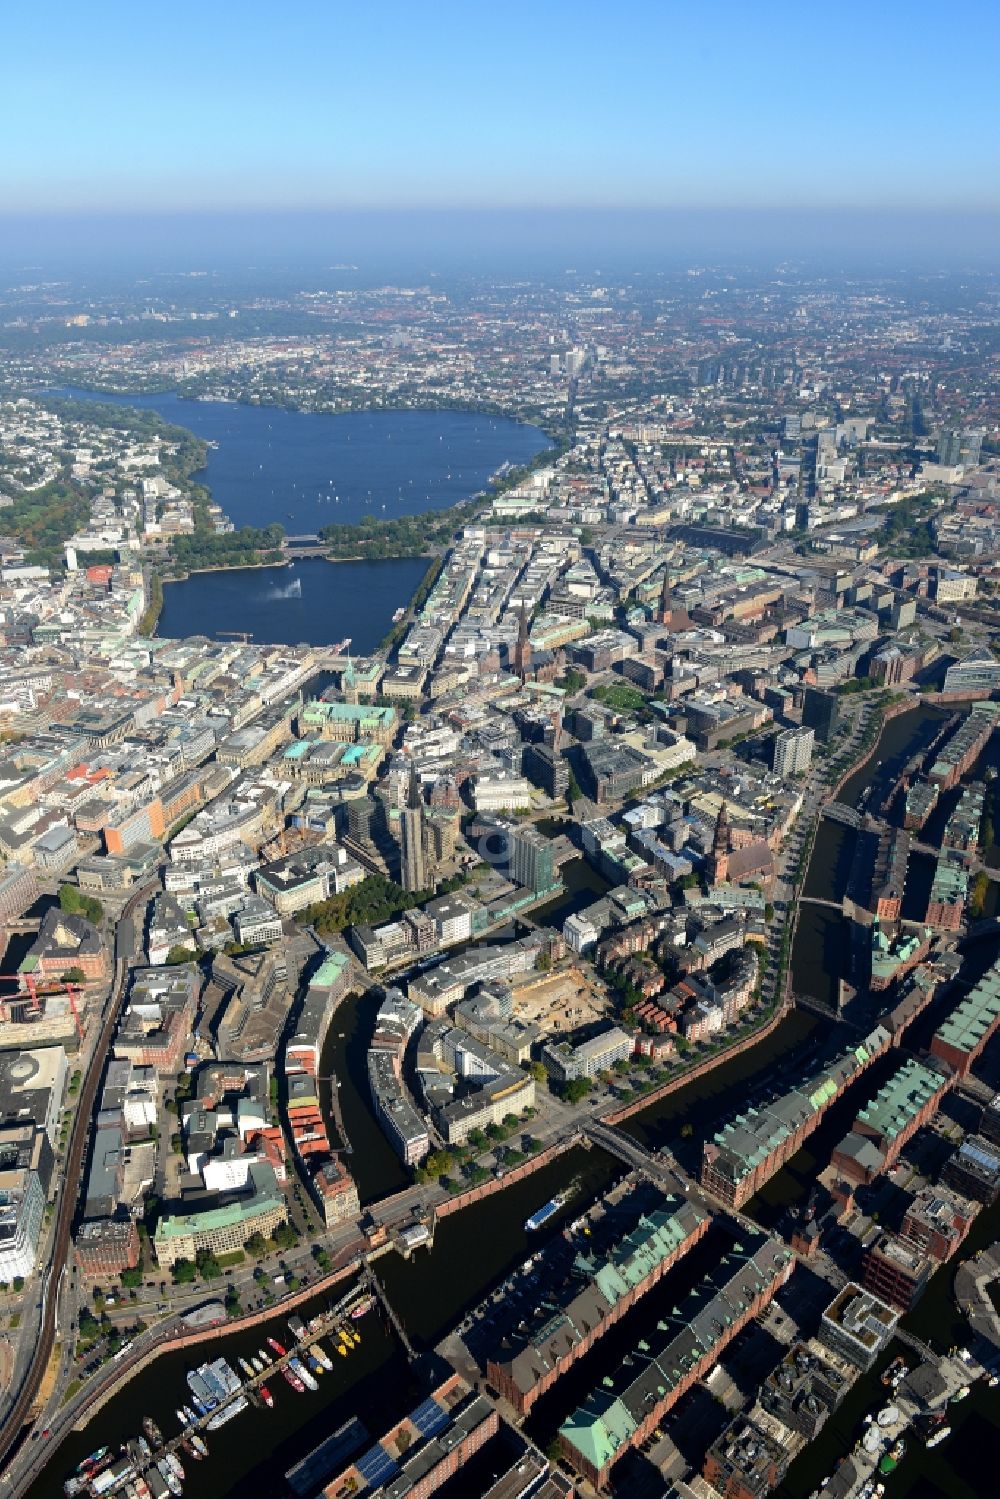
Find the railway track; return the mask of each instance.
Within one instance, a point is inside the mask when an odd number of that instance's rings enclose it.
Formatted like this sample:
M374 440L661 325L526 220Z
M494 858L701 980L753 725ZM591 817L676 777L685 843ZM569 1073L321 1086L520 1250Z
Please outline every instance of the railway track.
M51 1256L42 1281L42 1318L38 1340L18 1394L0 1430L0 1475L6 1472L9 1460L21 1450L30 1429L29 1415L43 1378L55 1341L56 1315L62 1274L66 1266L71 1232L79 1196L84 1158L98 1088L104 1073L104 1063L117 1020L128 971L126 959L119 957L107 1013L82 1086L64 1169ZM119 918L124 919L157 888L157 881L138 890L128 901Z

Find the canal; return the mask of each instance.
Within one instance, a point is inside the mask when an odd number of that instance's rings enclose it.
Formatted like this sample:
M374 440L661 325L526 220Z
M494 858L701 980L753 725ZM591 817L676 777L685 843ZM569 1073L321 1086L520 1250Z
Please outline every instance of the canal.
M392 1252L376 1262L375 1270L413 1343L429 1348L522 1260L560 1231L564 1222L621 1176L624 1168L604 1151L577 1148L499 1193L444 1219L437 1228L433 1252L418 1251L408 1263ZM363 1341L345 1360L334 1359L334 1371L321 1376L318 1393L296 1394L280 1377L270 1381L276 1409L247 1412L208 1437L210 1457L203 1463L188 1462L185 1492L189 1499L285 1494L284 1471L352 1414L359 1414L377 1437L392 1420L415 1403L417 1389L404 1355L379 1310L357 1324ZM247 1332L226 1332L192 1349L166 1354L129 1380L120 1393L79 1432L67 1437L29 1493L31 1499L48 1499L59 1492L62 1480L85 1455L104 1444L115 1446L139 1432L142 1416L151 1414L168 1437L179 1429L174 1410L186 1401L185 1372L207 1359L251 1357L271 1334L288 1345L286 1318L277 1311L270 1323ZM538 1233L526 1233L524 1221L559 1190L571 1189L566 1204ZM305 1320L346 1292L346 1282L331 1296L318 1296L297 1311Z
M336 1009L322 1050L320 1068L320 1100L325 1119L332 1119L332 1089L337 1086L340 1109L349 1150L346 1163L356 1183L362 1204L368 1204L410 1185L410 1175L390 1144L373 1111L367 1084L367 1053L380 1000L377 992L373 989L361 995L351 994Z
M391 1253L376 1264L377 1273L410 1338L419 1350L429 1348L528 1255L621 1174L621 1164L602 1151L574 1149L519 1183L439 1222L433 1252L420 1251L408 1262ZM190 1464L185 1492L193 1499L221 1499L284 1493L283 1472L347 1417L358 1413L376 1435L412 1404L416 1393L412 1372L379 1312L362 1322L363 1343L321 1380L319 1392L299 1396L277 1379L275 1412L245 1414L213 1435L210 1458L202 1465ZM703 1139L738 1106L793 1080L835 1041L834 1028L806 1012L793 1010L765 1041L633 1116L622 1127L648 1147L668 1146L689 1170L697 1171ZM286 1319L276 1314L272 1325L247 1333L225 1333L194 1351L167 1354L134 1379L83 1431L67 1438L30 1494L33 1499L58 1493L62 1477L89 1451L137 1432L143 1414L151 1414L168 1434L177 1429L173 1409L184 1401L186 1369L206 1357L251 1355L271 1332L282 1340ZM377 1124L367 1096L365 1056L377 999L370 994L350 997L335 1013L320 1065L325 1090L338 1078L342 1114L351 1149L350 1165L365 1203L405 1186L408 1177ZM860 1420L882 1390L862 1380L810 1450L792 1467L780 1491L790 1499L806 1495L857 1437ZM893 1488L923 1499L939 1494L970 1494L964 1441L961 1453L944 1447L901 1469ZM842 1120L832 1111L812 1152L799 1154L754 1205L762 1221L771 1221L802 1196ZM554 926L608 888L581 858L563 867L568 890L539 915ZM916 1313L914 1327L938 1346L948 1346L955 1322L948 1306L951 1271L939 1274ZM940 716L921 708L889 724L892 758L903 765L918 741L929 742ZM960 1407L963 1432L981 1444L996 1438L980 1390ZM573 1195L540 1234L528 1235L523 1224L531 1213L569 1184ZM832 837L823 844L832 888L846 857L843 840ZM972 1233L998 1235L1000 1229L994 1214L982 1216ZM553 1406L539 1426L549 1428L560 1413ZM317 1297L301 1315L309 1316L326 1301ZM878 1085L873 1072L860 1086ZM957 1469L951 1489L944 1476ZM811 864L808 879L822 880Z

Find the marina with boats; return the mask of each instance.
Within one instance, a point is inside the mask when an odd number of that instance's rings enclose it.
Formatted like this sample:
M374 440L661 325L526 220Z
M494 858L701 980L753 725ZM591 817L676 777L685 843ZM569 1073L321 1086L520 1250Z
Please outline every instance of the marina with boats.
M297 1395L319 1390L319 1378L335 1369L334 1357L346 1358L362 1341L358 1321L376 1304L373 1296L355 1291L329 1311L312 1316L307 1323L297 1316L287 1318L288 1343L268 1334L255 1354L238 1357L239 1373L224 1356L203 1362L186 1372L187 1396L175 1412L181 1431L167 1438L151 1416L142 1417L142 1436L125 1438L118 1449L105 1444L84 1458L62 1484L66 1499L99 1499L119 1495L126 1499L162 1499L167 1494L181 1496L186 1475L184 1460L199 1462L210 1454L206 1433L215 1432L250 1408L273 1409L275 1400L268 1381L279 1375Z

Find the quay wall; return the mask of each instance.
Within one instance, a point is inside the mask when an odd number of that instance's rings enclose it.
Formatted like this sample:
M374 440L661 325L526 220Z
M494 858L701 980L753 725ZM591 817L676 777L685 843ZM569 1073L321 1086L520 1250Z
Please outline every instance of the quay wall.
M600 1116L600 1123L614 1126L638 1113L650 1108L675 1091L700 1078L719 1066L730 1061L768 1037L788 1015L793 1007L785 1001L765 1024L732 1046L695 1064L646 1094Z
M507 1171L501 1179L493 1178L447 1200L434 1209L435 1221L505 1189L540 1169L581 1141L579 1134L575 1133L553 1143L520 1165Z

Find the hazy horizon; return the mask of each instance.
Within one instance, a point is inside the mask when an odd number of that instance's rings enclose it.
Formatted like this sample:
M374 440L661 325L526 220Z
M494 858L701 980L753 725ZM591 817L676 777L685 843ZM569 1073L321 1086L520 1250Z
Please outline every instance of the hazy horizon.
M354 266L359 273L435 274L460 269L468 274L565 272L622 274L681 269L696 263L759 266L801 261L804 269L892 271L969 268L979 270L996 265L1000 236L1000 211L972 213L787 207L758 209L640 210L561 209L186 212L0 214L0 268L6 276L102 271L159 274L241 269L317 271Z

